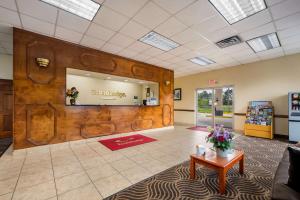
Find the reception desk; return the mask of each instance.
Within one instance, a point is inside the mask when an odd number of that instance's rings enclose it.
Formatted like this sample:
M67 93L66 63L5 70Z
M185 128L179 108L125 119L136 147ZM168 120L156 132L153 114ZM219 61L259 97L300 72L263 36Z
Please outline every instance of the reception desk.
M14 28L14 118L13 122L14 134L14 149L18 149L35 146L58 143L110 134L132 132L132 131L166 127L173 125L173 88L174 76L173 71L106 53L37 34ZM66 80L67 68L71 68L75 69L124 77L158 83L158 104L154 106L132 105L111 105L103 106L99 103L78 105L71 106L67 104L66 89L71 89ZM40 58L47 63L38 63L36 58ZM79 89L79 97L83 90Z

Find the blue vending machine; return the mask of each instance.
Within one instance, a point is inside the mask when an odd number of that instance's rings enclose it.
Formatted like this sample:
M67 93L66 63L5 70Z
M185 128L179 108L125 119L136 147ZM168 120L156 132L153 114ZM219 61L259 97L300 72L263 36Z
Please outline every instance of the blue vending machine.
M295 142L296 142L300 141L300 92L291 92L288 94L289 102L289 110L288 108L289 114L288 112L289 118L289 122L288 120L289 126L289 140Z

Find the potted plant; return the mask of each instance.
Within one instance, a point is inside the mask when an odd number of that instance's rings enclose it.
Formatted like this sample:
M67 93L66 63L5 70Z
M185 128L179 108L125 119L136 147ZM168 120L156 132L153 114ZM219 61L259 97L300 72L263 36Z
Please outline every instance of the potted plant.
M210 133L206 138L206 142L208 142L212 143L214 148L215 148L217 155L217 156L224 157L228 157L228 153L229 155L231 153L233 137L234 137L234 134L229 131L222 126L217 126L213 129L214 128L209 128Z
M69 97L70 97L70 103L71 105L75 105L76 103L76 99L78 98L79 92L76 88L77 87L72 87L71 89L67 89L66 96Z

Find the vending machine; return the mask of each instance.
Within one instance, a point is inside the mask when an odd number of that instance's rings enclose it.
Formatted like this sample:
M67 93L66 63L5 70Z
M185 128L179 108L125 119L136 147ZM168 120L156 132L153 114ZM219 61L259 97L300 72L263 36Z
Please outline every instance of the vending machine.
M296 142L300 141L300 92L291 92L288 94L289 102L289 140L292 141Z

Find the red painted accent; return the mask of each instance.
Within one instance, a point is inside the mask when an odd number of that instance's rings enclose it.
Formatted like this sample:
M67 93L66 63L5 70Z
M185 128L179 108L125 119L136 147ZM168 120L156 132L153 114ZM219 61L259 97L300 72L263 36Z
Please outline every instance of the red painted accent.
M195 127L186 128L188 129L196 131L209 132L207 126L193 126Z
M138 145L155 141L157 141L158 140L148 137L138 134L134 135L122 137L114 138L113 139L99 140L99 142L105 146L113 151L117 150L134 146Z

